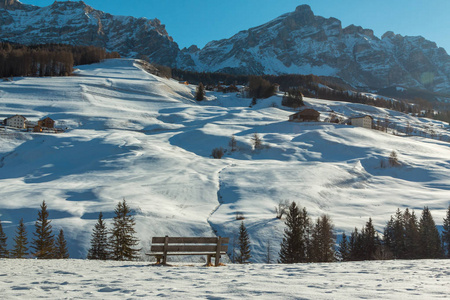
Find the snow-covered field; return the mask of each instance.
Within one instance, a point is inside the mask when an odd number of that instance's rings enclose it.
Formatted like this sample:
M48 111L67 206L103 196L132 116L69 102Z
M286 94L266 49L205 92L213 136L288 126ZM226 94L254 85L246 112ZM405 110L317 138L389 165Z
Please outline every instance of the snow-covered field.
M363 226L370 216L380 231L397 208L415 209L418 215L425 205L430 208L437 224L441 225L449 201L450 179L450 143L418 136L399 136L350 126L325 123L298 124L286 121L292 112L281 107L281 94L262 101L249 109L250 99L240 99L235 94L207 93L209 100L197 104L193 98L195 88L150 75L136 66L133 60L121 59L80 67L75 76L60 78L16 78L11 82L0 82L0 118L20 113L33 122L47 115L54 119L59 127L68 128L64 134L36 133L22 133L0 128L0 217L11 244L18 221L23 217L31 239L39 205L46 200L54 229L63 228L69 244L71 258L85 258L92 229L101 211L107 219L113 218L115 205L124 197L136 212L137 230L144 251L148 250L151 237L163 235L180 236L234 236L240 223L236 218L236 213L242 213L251 238L253 261L263 262L270 246L272 261L276 260L285 223L275 218L274 207L281 201L294 201L307 208L313 219L324 213L331 215L337 234ZM405 127L408 121L413 128L431 128L437 137L448 141L450 137L448 124L432 120L415 118L397 112L358 104L306 99L306 103L322 112L321 119L327 118L332 110L340 115L367 114L384 119L387 114L397 128ZM380 167L394 149L403 165L398 168ZM251 139L254 133L259 133L265 146L262 150L253 150ZM221 160L210 158L212 149L217 147L228 149ZM227 144L234 133L240 150L231 153ZM258 271L266 267L251 267ZM277 267L284 271L289 267Z
M178 265L171 267L160 267L141 262L105 262L78 260L11 260L0 260L0 293L3 299L35 299L39 298L62 299L126 299L166 297L173 299L247 299L251 298L268 299L443 299L450 297L450 260L394 261L383 261L318 264L273 265L265 264L239 265L229 265L221 267L204 267L196 265Z

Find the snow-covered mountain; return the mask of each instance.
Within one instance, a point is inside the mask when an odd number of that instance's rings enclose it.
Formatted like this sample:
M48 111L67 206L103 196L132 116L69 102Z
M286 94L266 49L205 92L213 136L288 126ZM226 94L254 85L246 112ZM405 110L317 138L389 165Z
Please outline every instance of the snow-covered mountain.
M381 230L397 208L412 208L419 214L424 205L429 207L437 224L441 225L447 207L450 177L450 133L448 124L371 106L305 98L307 105L320 111L322 122L333 113L343 117L360 114L370 114L376 119L389 119L391 130L400 130L409 124L413 136L398 135L344 125L323 122L311 123L287 122L292 110L281 106L282 94L261 101L249 108L251 99L243 99L232 93L207 92L207 100L199 103L194 100L195 87L147 74L133 59L118 59L80 67L75 76L48 78L21 78L0 82L0 120L17 113L34 122L46 116L55 120L57 127L68 128L64 134L34 133L0 128L0 217L11 247L18 221L23 217L31 240L40 203L45 200L48 206L54 231L63 227L73 258L85 257L89 245L90 235L101 211L109 224L114 214L114 208L123 197L136 212L137 230L144 251L148 248L152 236L235 236L241 221L236 219L236 213L242 215L250 235L253 261L264 262L270 245L272 261L276 261L284 228L284 221L276 219L275 206L284 201L295 201L315 218L324 213L332 218L337 234L359 228L371 217L377 229ZM392 150L396 152L402 166L397 168L384 167ZM253 133L259 133L264 149L254 150L252 144ZM223 159L212 159L211 150L220 147L227 149ZM228 144L234 133L239 151L230 152Z
M40 7L23 4L16 0L5 0L0 3L0 40L8 41L25 44L60 43L76 45L91 45L105 48L111 51L116 51L126 57L138 57L142 54L148 55L151 60L167 65L174 65L179 51L178 46L168 34L163 24L157 19L149 20L145 18L138 18L112 15L92 8L81 1L56 1L48 7Z
M436 44L421 37L409 37L387 32L380 38L374 36L373 31L352 25L342 29L340 21L334 18L327 19L313 14L309 6L305 5L299 6L294 12L285 14L265 24L239 33L228 39L210 42L202 49L192 46L181 51L158 19L150 20L143 18L116 16L96 10L82 2L71 1L55 2L47 8L21 4L18 0L2 0L0 4L0 39L25 44L54 43L65 43L77 45L94 45L118 52L125 57L139 57L146 54L153 62L183 69L199 71L216 71L245 74L274 74L293 73L323 75L340 77L353 86L368 89L378 89L395 86L424 89L435 92L450 94L450 57L443 48L438 48Z
M183 50L179 58L179 65L187 69L202 71L216 71L243 74L272 74L293 73L323 75L340 77L352 85L365 88L378 89L397 85L431 90L437 92L450 93L450 57L443 48L438 48L436 44L421 37L413 37L397 35L392 32L387 32L380 38L376 37L372 30L351 25L343 29L338 19L315 16L308 5L301 5L294 12L285 14L263 25L239 33L228 39L210 42L201 50L194 46Z

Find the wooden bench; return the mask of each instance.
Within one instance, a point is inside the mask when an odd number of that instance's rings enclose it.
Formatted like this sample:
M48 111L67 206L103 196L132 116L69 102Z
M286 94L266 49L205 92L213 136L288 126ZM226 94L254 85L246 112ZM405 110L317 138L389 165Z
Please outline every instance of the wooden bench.
M219 266L221 255L227 254L229 238L217 237L170 237L166 236L164 237L153 237L152 240L151 252L146 255L155 256L157 260L157 264L161 264L161 258L163 265L167 264L167 255L207 255L207 265L211 265L211 258L215 256L215 266Z

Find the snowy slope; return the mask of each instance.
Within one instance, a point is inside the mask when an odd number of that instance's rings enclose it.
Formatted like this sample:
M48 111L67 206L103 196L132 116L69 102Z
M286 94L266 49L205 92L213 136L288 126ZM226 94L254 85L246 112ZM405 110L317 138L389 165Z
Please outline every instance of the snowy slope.
M398 207L420 210L425 206L429 206L437 223L442 224L450 187L450 151L448 142L416 136L400 136L343 125L320 123L299 124L285 121L292 112L281 108L281 95L260 101L255 107L249 108L250 99L242 99L233 94L207 93L208 101L197 103L193 100L194 86L187 86L151 75L141 70L133 60L121 59L80 67L75 76L62 78L16 78L11 82L0 82L0 118L19 113L34 121L45 116L55 119L58 126L68 129L62 134L24 133L0 129L0 218L12 244L13 232L22 216L27 224L30 240L41 200L47 201L54 229L63 228L69 242L71 258L85 257L92 229L100 211L110 220L116 203L124 197L136 212L137 230L144 251L148 249L151 237L157 235L188 236L210 236L215 234L233 237L240 223L236 218L236 213L242 213L250 233L254 261L263 261L270 245L272 261L276 260L284 224L275 218L274 207L281 201L294 201L307 208L313 219L323 213L330 214L338 233L362 226L370 216L379 231ZM368 113L383 120L387 114L399 128L408 122L416 129L428 126L443 140L450 140L449 127L441 122L419 119L388 110L357 104L306 99L307 104L321 111L324 120L332 110L341 115ZM211 159L212 148L221 147L227 149L232 133L237 137L239 152L228 151L222 160ZM380 168L380 161L385 160L394 149L403 165L399 168ZM251 138L255 132L263 138L264 149L253 151Z
M437 299L448 298L450 281L450 260L384 261L313 264L271 265L262 264L234 265L212 268L195 265L176 265L172 267L158 267L142 262L126 262L71 260L0 260L0 292L3 299L34 299L39 298L62 299L129 299L165 297L172 299L247 299L251 298L268 299Z

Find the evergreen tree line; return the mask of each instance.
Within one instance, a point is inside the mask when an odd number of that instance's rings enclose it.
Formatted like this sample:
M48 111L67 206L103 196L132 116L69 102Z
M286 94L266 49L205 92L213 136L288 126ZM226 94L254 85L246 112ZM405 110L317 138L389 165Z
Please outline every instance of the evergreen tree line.
M113 219L112 229L108 230L104 221L102 213L99 214L99 219L93 230L91 242L91 246L88 252L87 259L112 260L137 260L140 249L136 248L139 242L135 235L135 218L131 215L131 211L125 200L118 203L115 209L115 216ZM38 212L38 216L35 226L34 237L31 244L32 251L30 251L26 227L21 218L17 228L14 240L14 245L12 250L8 250L7 245L7 239L0 221L0 258L23 258L34 257L40 259L62 259L69 258L69 254L63 230L61 228L57 237L53 234L51 222L45 201L43 201Z
M395 110L406 113L418 114L424 110L430 110L432 106L428 101L419 98L411 99L400 99L393 101L381 98L374 99L362 93L347 92L352 88L336 78L326 78L313 75L286 74L284 75L265 75L261 76L245 75L237 75L222 73L198 72L188 71L177 69L172 69L171 72L174 79L188 81L194 84L199 84L201 81L205 86L214 85L220 82L226 85L244 85L251 84L251 80L265 81L269 84L265 86L273 86L275 83L280 85L280 90L287 92L291 89L298 89L304 96L309 97L337 101L342 101L354 103L358 103ZM272 95L270 92L261 94L258 90L250 88L251 92L249 97L262 98L266 98ZM428 117L446 121L448 117L447 111L443 110L437 114L432 114ZM328 87L320 87L324 85ZM414 102L414 105L409 104Z
M280 246L279 259L279 263L295 263L318 262L330 262L335 260L335 249L334 251L335 237L333 231L333 225L330 219L327 215L322 215L313 223L307 212L306 208L300 209L295 202L292 202L288 209L286 216L284 236Z
M313 224L305 208L301 209L293 201L286 212L286 226L279 254L279 263L331 262L336 260L351 261L386 259L425 259L450 258L450 205L444 219L442 236L439 233L428 207L424 207L419 221L415 215L414 211L410 212L407 208L404 213L398 209L396 213L385 226L383 238L380 238L370 218L360 231L356 228L348 238L344 232L336 252L335 245L335 236L333 232L334 227L329 217L325 215L320 216Z
M16 230L16 234L13 240L14 244L12 249L8 251L7 244L7 238L3 230L2 225L0 221L0 258L27 258L31 256L40 259L64 259L69 258L69 254L66 241L64 235L63 229L60 229L59 234L55 237L52 230L51 220L48 219L49 215L45 201L43 201L38 212L38 217L35 223L35 232L33 233L34 237L31 244L32 249L30 252L26 227L22 218Z
M303 94L302 94L300 89L296 88L291 88L290 87L283 97L282 101L282 105L288 107L290 107L296 109L302 106L304 106L303 98Z
M118 203L115 209L115 216L113 219L112 229L109 231L103 218L103 214L100 212L98 220L93 229L91 237L91 246L88 252L87 258L94 260L110 260L125 261L138 260L140 248L136 248L140 241L135 236L136 233L134 228L135 224L135 220L131 210L127 204L125 198L123 201Z
M450 123L450 103L445 103L447 102L443 103L439 103L436 105L435 106L438 111L435 111L433 114L432 118Z
M86 64L96 63L108 58L120 58L119 54L115 52L109 53L104 49L92 46L75 46L60 44L50 44L26 46L17 44L5 43L0 43L0 77L25 76L67 76L71 74L74 66Z
M384 229L383 238L380 238L370 218L359 232L356 227L348 238L344 231L337 252L335 248L335 241L334 226L327 215L322 215L313 222L307 212L306 208L301 209L292 201L286 212L285 230L279 253L279 263L331 262L337 260L352 261L388 259L425 259L450 258L450 205L444 218L442 236L438 231L429 209L425 207L418 221L413 210L406 209L403 213L399 208L395 215L390 218ZM139 258L138 254L141 249L136 248L140 241L135 237L135 221L125 199L116 206L111 231L107 228L101 212L92 233L91 244L87 258L95 260L135 260ZM0 258L27 258L31 255L41 259L61 259L69 257L66 242L62 228L57 237L53 235L46 204L43 200L35 226L34 238L31 247L33 251L29 252L26 228L22 218L19 223L14 240L14 246L12 250L7 250L7 238L0 223ZM233 246L231 257L233 262L248 263L251 257L250 239L246 228L242 220L237 241L237 254Z

